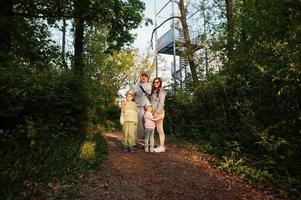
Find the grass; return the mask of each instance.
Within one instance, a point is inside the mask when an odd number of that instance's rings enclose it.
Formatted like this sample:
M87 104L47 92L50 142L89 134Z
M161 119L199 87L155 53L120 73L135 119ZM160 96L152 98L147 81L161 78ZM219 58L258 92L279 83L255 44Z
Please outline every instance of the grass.
M244 159L249 155L242 155L241 153L233 151L233 149L229 149L228 151L222 151L215 146L205 141L199 141L191 140L172 134L166 136L168 143L172 144L176 144L183 148L195 152L199 153L201 157L207 160L213 166L221 169L238 177L245 182L249 184L253 184L260 185L264 188L273 188L272 193L276 194L282 198L295 200L300 199L301 195L300 191L290 183L284 177L276 176L271 173L262 166L253 166L249 164L252 163L251 154L248 158L248 162ZM297 185L297 178L290 178L296 182L295 185ZM221 152L224 154L221 157Z

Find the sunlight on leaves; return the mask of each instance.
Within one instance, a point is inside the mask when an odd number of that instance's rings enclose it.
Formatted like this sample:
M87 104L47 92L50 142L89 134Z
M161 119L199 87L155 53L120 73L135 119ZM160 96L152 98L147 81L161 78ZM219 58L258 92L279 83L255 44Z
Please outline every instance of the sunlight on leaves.
M80 158L93 163L95 159L96 154L95 149L96 151L96 143L91 141L86 141L81 145L80 152Z

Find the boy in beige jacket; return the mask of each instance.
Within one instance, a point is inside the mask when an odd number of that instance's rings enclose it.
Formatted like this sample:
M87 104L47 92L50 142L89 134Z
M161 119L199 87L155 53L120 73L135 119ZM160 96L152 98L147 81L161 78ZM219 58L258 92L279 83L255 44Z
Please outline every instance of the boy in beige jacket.
M133 148L135 144L135 133L137 125L138 113L137 115L138 110L137 105L134 100L134 93L130 91L126 93L126 100L123 105L121 110L120 121L123 131L123 147L124 151L132 153L134 153L134 149Z

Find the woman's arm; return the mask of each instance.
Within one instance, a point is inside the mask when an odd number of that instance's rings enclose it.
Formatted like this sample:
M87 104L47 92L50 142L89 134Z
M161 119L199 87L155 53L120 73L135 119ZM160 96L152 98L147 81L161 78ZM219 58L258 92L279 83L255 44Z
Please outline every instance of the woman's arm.
M165 99L166 95L165 89L163 88L160 89L159 97L159 101L158 106L156 110L156 112L158 112L163 108L164 108Z
M156 120L153 115L154 114L150 113L146 112L144 115L145 118L152 121L156 121Z

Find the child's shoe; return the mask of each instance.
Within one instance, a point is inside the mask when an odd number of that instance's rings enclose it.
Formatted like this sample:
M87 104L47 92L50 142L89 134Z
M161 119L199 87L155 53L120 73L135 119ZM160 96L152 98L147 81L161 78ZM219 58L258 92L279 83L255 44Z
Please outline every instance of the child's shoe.
M133 153L132 154L135 152L133 147L131 148L129 148L129 153Z
M145 152L149 152L149 151L148 147L145 147Z
M150 152L153 153L154 152L154 148L150 148Z

